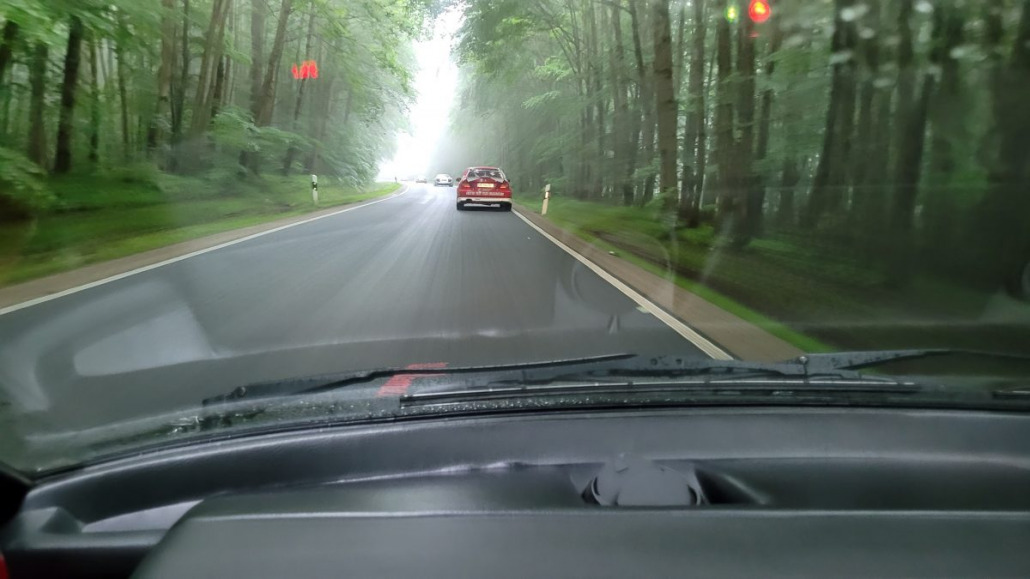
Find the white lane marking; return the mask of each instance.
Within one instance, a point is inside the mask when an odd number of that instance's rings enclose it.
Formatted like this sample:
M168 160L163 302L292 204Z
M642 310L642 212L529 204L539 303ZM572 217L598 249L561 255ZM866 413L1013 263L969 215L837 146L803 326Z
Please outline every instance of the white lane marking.
M543 236L592 270L603 279L611 284L621 291L640 306L645 309L712 358L722 360L730 360L734 359L729 354L632 288L610 274L602 268L545 231L517 212L515 213L519 218Z
M0 316L57 299L148 271L251 240L259 237L341 214L380 203L408 193L409 188L406 187L399 192L386 197L319 216L271 229L163 261L82 285L6 307L0 309Z

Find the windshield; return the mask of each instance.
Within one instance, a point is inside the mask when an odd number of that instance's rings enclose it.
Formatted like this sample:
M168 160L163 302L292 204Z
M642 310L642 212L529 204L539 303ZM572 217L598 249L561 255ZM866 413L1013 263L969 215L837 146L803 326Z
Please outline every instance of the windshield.
M472 168L468 170L467 177L469 179L483 179L485 178L497 180L505 180L504 174L500 170L492 168Z
M505 387L480 404L518 397L518 377L550 386L634 383L649 359L680 360L660 380L691 380L723 392L724 403L746 399L734 381L829 381L842 388L895 376L910 405L920 406L929 388L984 393L1003 406L1026 392L1030 371L991 354L1030 354L1030 0L0 0L0 461L30 473L103 460L119 452L187 441L198 430L230 436L260 425L301 426L331 414L342 421L395 416L409 395L491 389L501 370ZM979 355L887 355L892 367L855 367L856 353L914 349L976 350ZM605 370L561 370L563 362L600 360ZM559 363L545 379L510 368ZM246 419L225 419L221 407L246 403ZM836 403L830 388L810 405ZM845 352L828 362L811 354ZM790 366L742 366L790 360Z

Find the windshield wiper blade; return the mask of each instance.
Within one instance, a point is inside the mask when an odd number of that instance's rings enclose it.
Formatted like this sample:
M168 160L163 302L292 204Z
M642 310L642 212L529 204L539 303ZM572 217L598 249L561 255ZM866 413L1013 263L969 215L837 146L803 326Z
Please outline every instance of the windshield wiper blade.
M738 381L748 377L772 377L784 379L803 379L818 378L882 381L889 381L884 378L866 377L846 367L838 368L826 364L813 368L805 364L804 357L788 361L772 363L690 357L657 356L653 357L637 357L617 363L599 364L584 371L571 372L564 368L526 372L500 380L493 381L488 384L501 386L510 384L533 385L546 385L558 382L592 380L602 383L620 379L661 378L709 377L711 382L722 376L727 380Z
M709 358L685 356L640 356L628 353L527 363L441 368L382 368L342 374L278 381L237 388L225 394L204 400L205 405L230 403L239 400L317 394L361 384L402 374L429 376L490 375L470 389L539 386L568 382L592 382L597 386L629 384L642 378L676 378L705 377L707 385L722 382L739 384L747 378L805 381L819 380L825 384L835 383L847 388L845 381L860 382L872 388L879 384L888 389L902 384L896 380L886 377L862 375L858 370L892 362L958 354L1030 361L1029 357L1007 354L951 349L913 349L809 354L787 361L774 363L714 360Z
M924 387L912 382L904 382L888 379L859 377L855 379L835 377L805 378L791 378L771 376L759 377L745 377L697 378L678 378L662 380L628 380L608 382L572 382L558 381L554 383L525 385L503 384L452 391L416 392L402 395L399 400L403 406L428 404L429 405L486 401L495 399L613 395L651 396L661 400L671 395L714 396L725 399L727 394L735 396L771 396L785 399L798 396L853 395L885 396L918 394L925 391Z
M975 350L938 348L940 349L913 349L879 350L814 354L806 354L790 362L802 365L810 376L844 371L855 371L895 362L923 359L935 357L959 355L1004 360L1030 362L1030 357L1024 355Z
M382 368L325 376L318 376L262 383L248 386L240 386L224 394L207 398L202 401L205 406L235 402L244 399L254 399L317 394L398 375L422 375L426 376L523 371L580 365L588 366L613 362L634 358L636 354L626 353L608 355L552 360L539 362L486 366L469 366L449 368L418 368L400 367Z

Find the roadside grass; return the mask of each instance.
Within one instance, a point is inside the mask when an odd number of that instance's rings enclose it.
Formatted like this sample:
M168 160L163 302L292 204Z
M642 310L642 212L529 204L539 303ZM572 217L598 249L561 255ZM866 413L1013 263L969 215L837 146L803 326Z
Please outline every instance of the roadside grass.
M395 183L379 183L364 189L347 187L325 180L319 186L319 207L313 205L307 176L284 177L280 176L240 179L232 175L211 175L204 178L128 173L117 173L98 176L76 175L51 180L48 185L59 199L58 208L33 222L0 225L0 287L201 237L340 205L362 201L390 194L400 187Z
M770 235L754 241L742 251L723 243L711 226L679 230L663 222L655 209L617 206L552 197L547 217L556 224L656 274L669 277L673 271L676 284L808 352L861 349L943 347L1022 352L1030 351L1030 308L993 293L972 288L955 281L923 274L917 275L910 286L900 290L887 288L875 264L852 257L853 253L807 238ZM540 199L516 199L524 207L540 212Z

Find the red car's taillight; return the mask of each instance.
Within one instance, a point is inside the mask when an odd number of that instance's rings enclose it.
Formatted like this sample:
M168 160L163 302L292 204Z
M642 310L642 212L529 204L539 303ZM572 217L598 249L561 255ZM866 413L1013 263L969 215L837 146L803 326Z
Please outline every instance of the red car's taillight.
M509 183L505 181L506 182L502 182L499 186L499 190L501 191L510 193L511 191Z
M472 191L472 187L470 183L466 181L461 181L458 186L458 193L467 192Z

